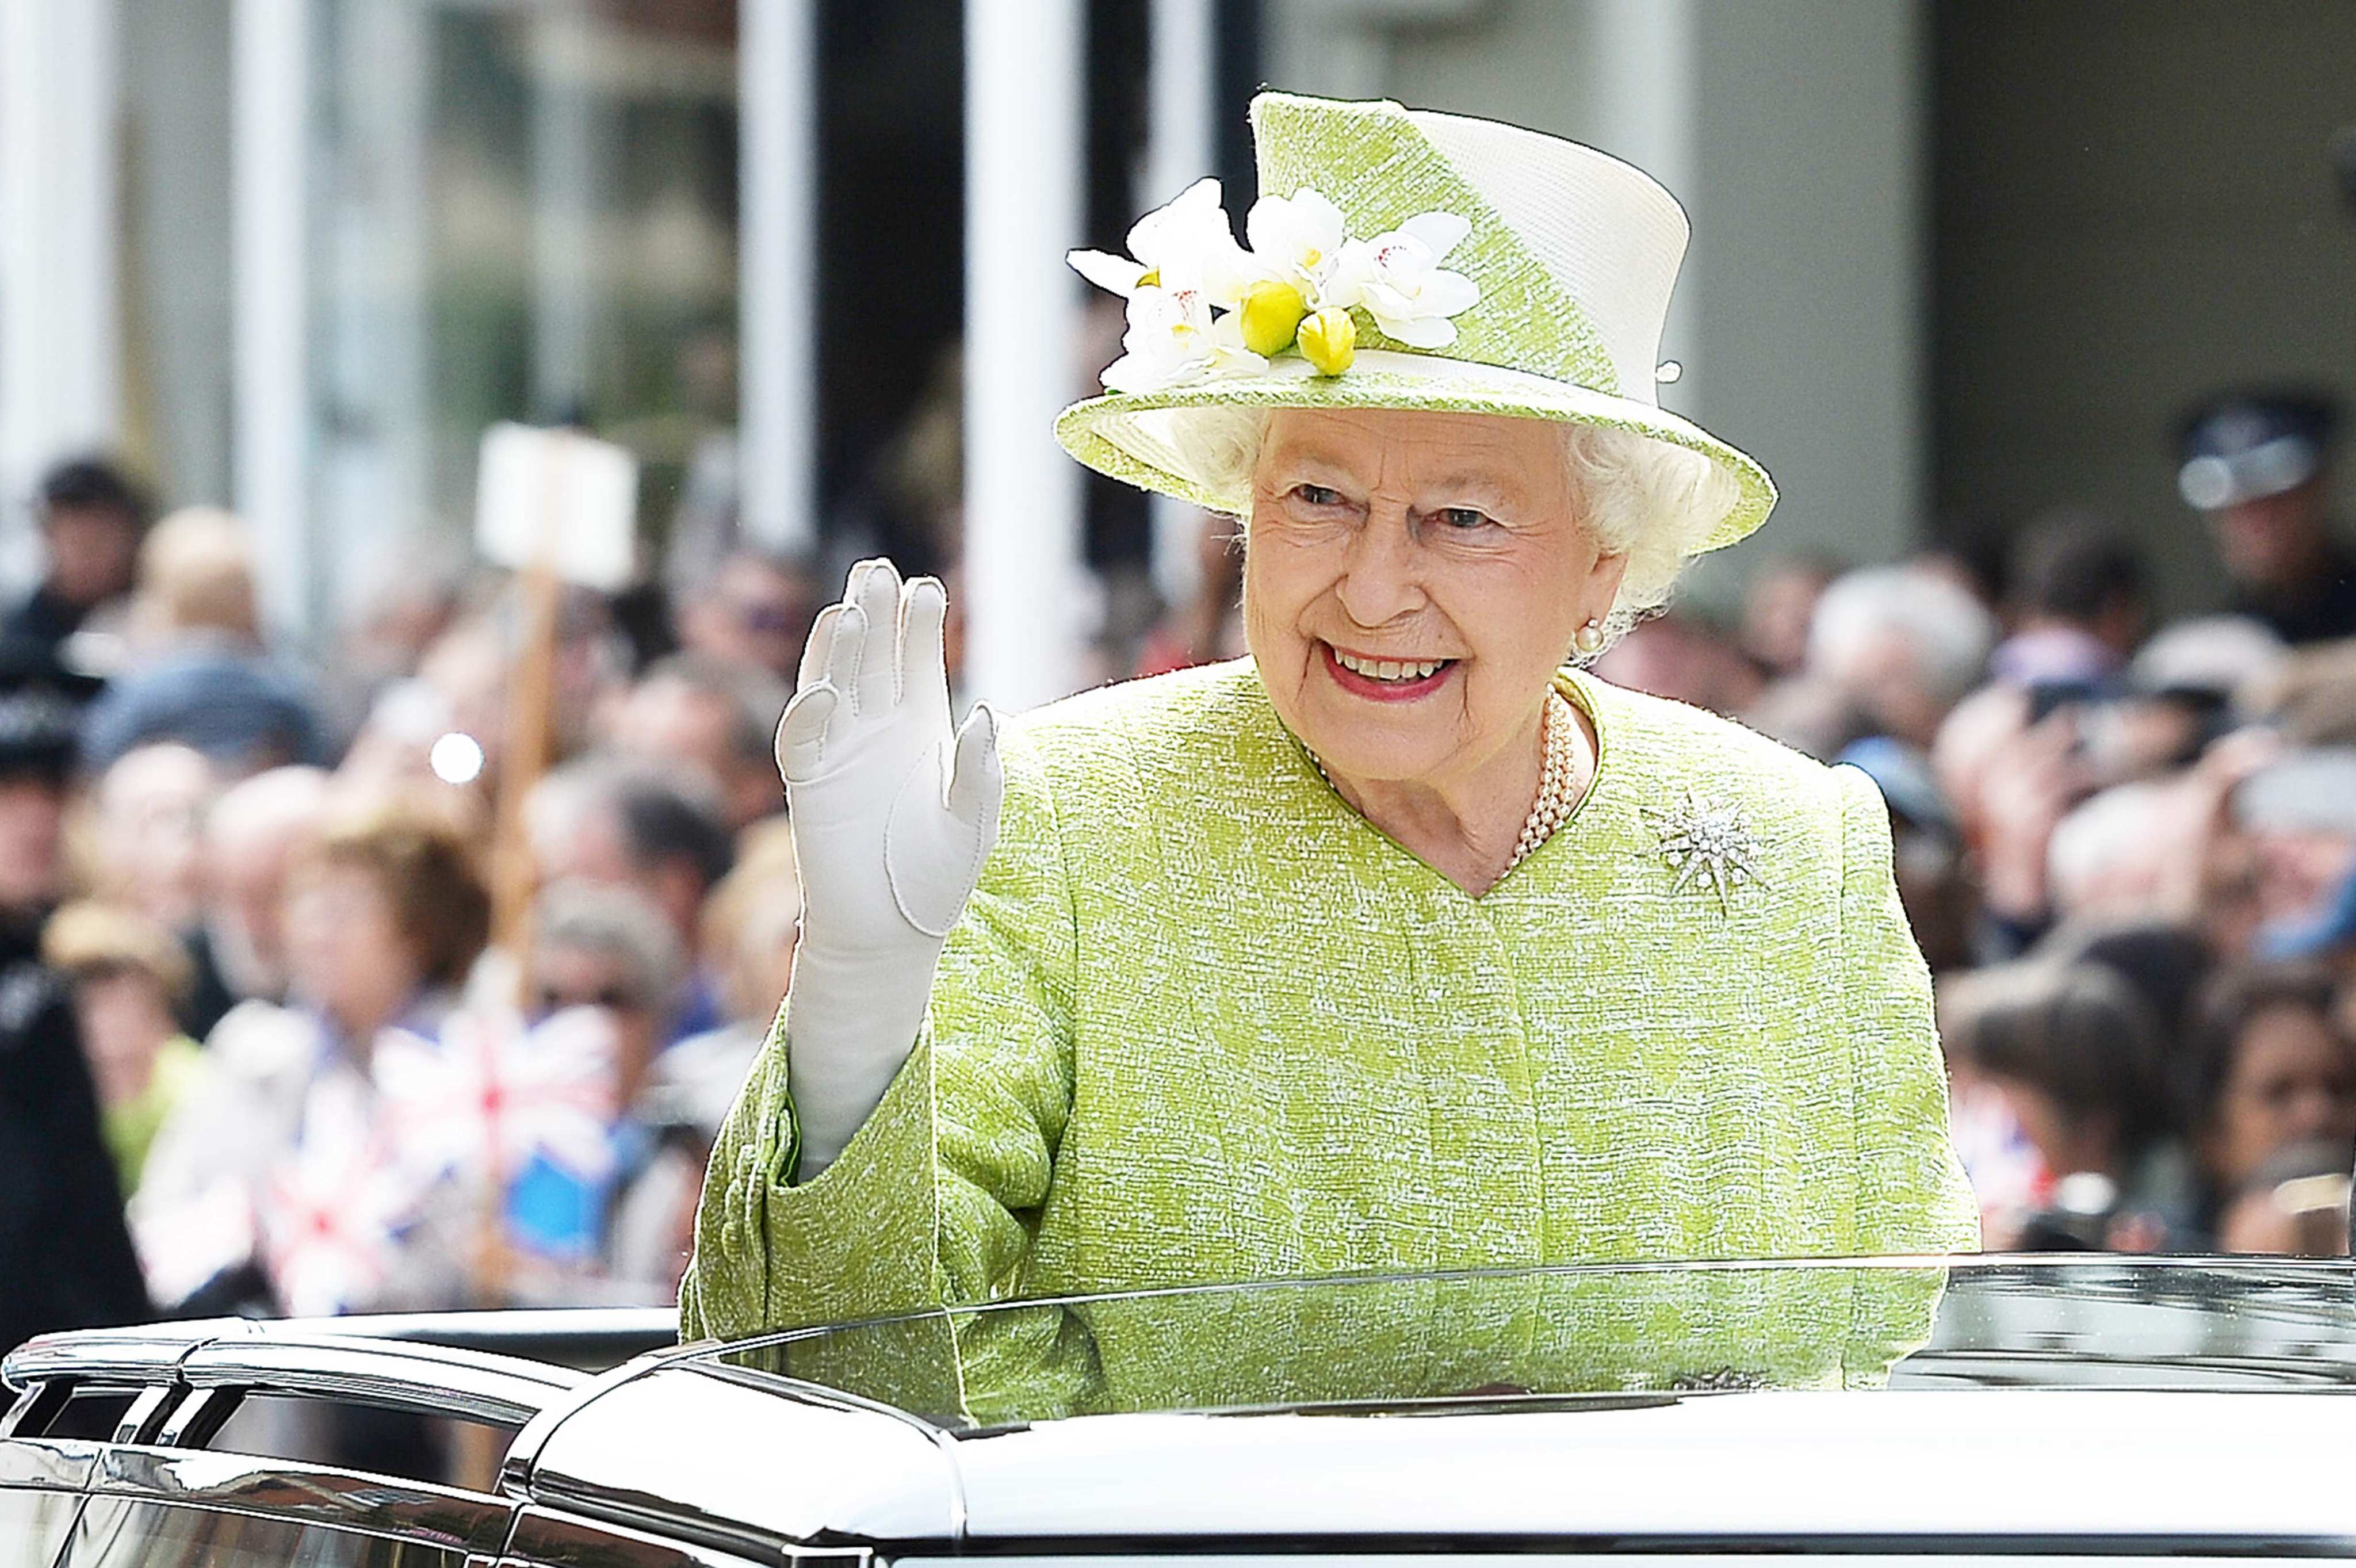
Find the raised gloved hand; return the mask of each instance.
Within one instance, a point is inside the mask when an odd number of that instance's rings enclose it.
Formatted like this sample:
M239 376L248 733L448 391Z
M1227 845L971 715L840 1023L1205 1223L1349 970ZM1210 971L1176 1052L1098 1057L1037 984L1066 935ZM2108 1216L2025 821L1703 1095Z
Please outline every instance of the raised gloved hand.
M776 749L788 800L805 907L787 1010L789 1081L801 1136L800 1177L809 1180L833 1161L878 1103L917 1039L943 940L963 909L996 837L1002 785L995 715L980 705L953 734L943 643L947 596L939 581L925 576L905 585L889 561L867 560L851 569L843 600L819 614L803 654L797 693L780 722Z

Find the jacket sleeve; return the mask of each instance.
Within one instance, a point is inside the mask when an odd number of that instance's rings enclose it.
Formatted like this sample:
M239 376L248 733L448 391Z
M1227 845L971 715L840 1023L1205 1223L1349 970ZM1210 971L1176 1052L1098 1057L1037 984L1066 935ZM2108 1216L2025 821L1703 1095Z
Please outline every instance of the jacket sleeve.
M772 1329L1004 1298L1019 1289L1071 1103L1075 920L1054 809L1036 756L1012 733L1004 747L1005 786L999 841L938 964L923 1035L881 1102L836 1162L807 1185L794 1183L795 1136L785 1044L791 1009L781 1016L714 1145L698 1219L695 1256L681 1287L681 1337L736 1338Z
M1936 1033L1930 977L1898 897L1887 809L1869 778L1856 768L1835 768L1841 797L1843 854L1841 917L1854 1068L1857 1168L1853 1252L1859 1256L1972 1251L1979 1247L1976 1203L1950 1138L1944 1064Z

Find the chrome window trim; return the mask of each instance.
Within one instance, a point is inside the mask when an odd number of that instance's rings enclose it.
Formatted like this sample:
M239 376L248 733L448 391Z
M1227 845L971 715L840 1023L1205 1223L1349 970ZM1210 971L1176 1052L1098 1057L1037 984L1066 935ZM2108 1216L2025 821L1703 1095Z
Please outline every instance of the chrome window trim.
M403 1341L321 1336L315 1338L268 1337L209 1344L192 1350L177 1370L191 1389L241 1388L418 1411L520 1427L552 1402L567 1396L587 1380L570 1369L483 1352Z
M94 1388L121 1388L134 1395L139 1423L124 1423L123 1440L149 1437L166 1402L146 1397L155 1391L238 1388L370 1404L519 1427L590 1380L585 1373L555 1364L403 1338L310 1331L309 1325L255 1327L245 1320L174 1326L173 1330L99 1331L42 1337L11 1353L4 1362L6 1382L24 1391L9 1412L5 1434L47 1423L64 1397Z
M674 1531L658 1533L539 1503L527 1503L519 1509L505 1556L508 1568L621 1568L614 1552L598 1551L599 1541L612 1542L626 1558L628 1568L776 1568L782 1550L773 1542L747 1542L752 1551L737 1551L705 1541L683 1539ZM873 1556L863 1550L810 1552L787 1545L781 1552L787 1563L808 1562L810 1568L819 1568L819 1560L849 1568L862 1568Z
M136 1394L114 1430L112 1440L115 1444L132 1444L149 1441L179 1401L183 1391L173 1383L149 1385Z

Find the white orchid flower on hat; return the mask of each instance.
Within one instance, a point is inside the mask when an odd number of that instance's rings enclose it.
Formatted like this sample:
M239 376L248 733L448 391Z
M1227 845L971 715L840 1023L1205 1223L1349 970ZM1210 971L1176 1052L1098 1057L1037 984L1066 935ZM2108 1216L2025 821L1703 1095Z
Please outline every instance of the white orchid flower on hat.
M1314 189L1301 188L1293 197L1266 196L1256 201L1246 220L1246 232L1250 247L1248 259L1258 274L1253 281L1267 279L1288 283L1297 289L1312 310L1324 304L1323 292L1341 260L1345 240L1344 216L1337 206Z
M1248 270L1224 209L1220 181L1208 177L1195 182L1166 205L1141 217L1127 234L1128 257L1090 250L1067 252L1066 263L1094 285L1133 301L1141 290L1202 294L1210 305L1234 306Z
M1171 290L1148 285L1134 291L1129 299L1123 356L1102 372L1102 383L1116 392L1148 392L1234 376L1265 372L1269 361L1244 345L1239 315L1231 311L1215 317L1209 301L1199 289Z
M1433 349L1450 347L1458 336L1451 317L1472 306L1480 297L1479 286L1463 274L1438 265L1470 232L1469 221L1454 214L1433 210L1410 219L1393 231L1368 242L1350 242L1326 291L1333 304L1365 309L1387 337L1413 348Z

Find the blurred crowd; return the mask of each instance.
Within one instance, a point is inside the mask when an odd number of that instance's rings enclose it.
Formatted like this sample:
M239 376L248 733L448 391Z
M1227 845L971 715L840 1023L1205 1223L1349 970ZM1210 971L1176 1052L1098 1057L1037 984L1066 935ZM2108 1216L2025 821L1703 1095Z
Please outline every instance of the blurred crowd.
M59 466L37 496L48 574L0 631L0 1345L45 1328L178 1314L670 1302L686 1259L704 1158L786 988L800 903L770 741L830 568L769 556L720 534L683 532L658 587L615 598L571 590L557 615L544 771L522 784L513 702L528 608L516 581L457 559L405 561L316 660L272 645L257 612L255 542L234 515L199 508L153 520L134 484L101 460ZM2159 625L2135 531L2076 512L2024 520L1997 563L1931 552L1891 565L1764 559L1731 625L1676 612L1639 626L1601 661L1606 679L1696 703L1874 777L1890 808L1900 892L1934 974L1961 1147L1995 1247L2342 1252L2356 1135L2356 569L2328 513L2335 410L2311 396L2224 398L2183 428L2179 489L2211 526L2224 609ZM1153 672L1240 653L1233 524L1205 517L1195 596L1107 629L1103 673ZM924 564L955 576L954 486L893 485L930 548ZM908 547L882 505L848 546Z
M2135 530L2071 510L2022 521L1999 560L1939 553L1847 571L1825 560L1774 560L1754 572L1738 624L1721 628L1674 616L1642 626L1601 661L1606 677L1722 711L1825 760L1851 763L1875 777L1891 811L1898 887L1934 977L1959 1148L1981 1201L1987 1248L2344 1254L2351 1164L2356 1164L2356 564L2329 511L2337 409L2322 397L2286 392L2228 395L2190 413L2179 435L2179 499L2205 520L2217 569L2219 609L2162 624Z
M0 1343L59 1326L221 1311L322 1313L503 1305L667 1304L676 1296L707 1151L784 993L800 903L770 743L818 596L809 568L724 542L648 606L568 591L557 615L544 746L526 746L514 697L530 608L517 581L456 559L404 561L326 655L308 661L270 640L258 612L255 541L233 514L197 508L154 519L135 485L102 460L71 460L48 473L37 498L48 572L0 625ZM550 764L528 781L509 761L541 750Z

